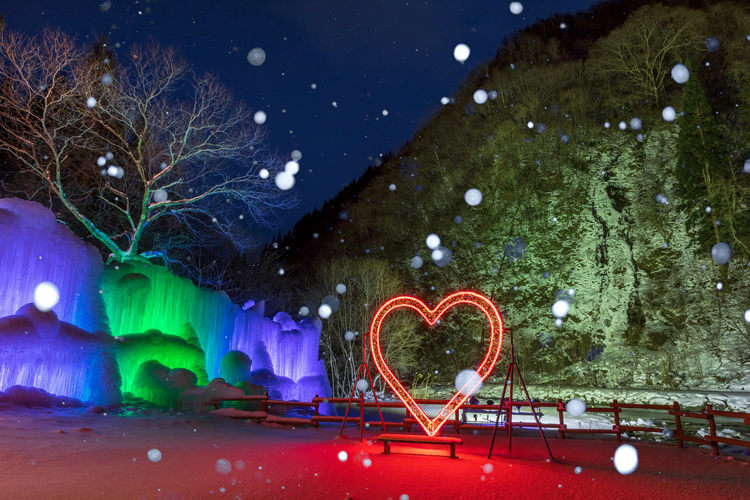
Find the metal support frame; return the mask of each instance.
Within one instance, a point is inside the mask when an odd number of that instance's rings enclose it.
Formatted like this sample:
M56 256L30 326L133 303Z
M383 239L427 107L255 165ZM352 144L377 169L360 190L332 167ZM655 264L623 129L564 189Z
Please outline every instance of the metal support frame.
M531 409L530 410L534 418L551 460L555 460L552 454L540 423L522 376L515 359L513 344L513 332L511 328L503 330L509 334L510 344L510 360L508 365L500 403L498 407L492 438L488 455L488 459L490 459L493 451L495 438L497 432L500 415L504 405L506 389L510 384L509 399L509 405L505 424L508 434L508 452L511 453L512 435L513 380L514 369L517 375Z
M360 380L360 373L363 379L366 373L373 394L383 427L384 433L387 433L386 426L383 418L382 413L367 362L366 358L367 348L367 338L368 334L363 335L362 356L362 361L355 377L354 386L351 393L340 431L340 437L343 433L344 427L347 421L347 416L355 394L357 381ZM360 443L363 439L364 417L365 413L364 396L365 391L360 391Z

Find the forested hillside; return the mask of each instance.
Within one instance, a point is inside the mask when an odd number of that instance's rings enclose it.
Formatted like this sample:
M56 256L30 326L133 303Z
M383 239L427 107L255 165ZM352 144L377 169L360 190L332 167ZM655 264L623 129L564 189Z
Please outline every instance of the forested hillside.
M365 331L383 290L408 293L433 302L458 289L473 289L491 296L503 311L507 327L513 328L522 366L529 379L587 385L681 387L691 381L729 382L742 379L743 366L750 358L750 326L743 315L750 306L750 162L750 129L750 7L744 2L671 2L607 2L581 14L542 20L505 43L494 60L478 68L439 113L399 151L380 162L361 181L314 214L264 254L265 262L248 275L257 293L267 293L288 308L306 306L313 315L339 282L361 291L340 296L341 307L355 313L334 313L324 327L327 363L333 372L360 345L342 340L346 330ZM400 365L400 374L427 373L438 379L479 360L484 334L475 317L459 315L438 332L400 333L417 354ZM731 248L732 258L723 266L712 259L712 248L723 241ZM434 261L424 239L432 233L440 236L442 259ZM550 307L564 298L571 310L557 327ZM680 63L691 70L687 83L676 83L671 70ZM468 189L479 189L484 199L475 207L464 201ZM373 269L354 280L352 268ZM387 277L388 287L376 288Z

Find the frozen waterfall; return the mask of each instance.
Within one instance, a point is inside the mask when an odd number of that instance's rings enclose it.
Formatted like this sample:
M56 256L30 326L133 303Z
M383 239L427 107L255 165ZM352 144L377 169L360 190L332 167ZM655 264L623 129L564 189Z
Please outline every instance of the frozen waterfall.
M190 369L201 386L220 374L220 360L231 349L243 351L252 361L252 370L288 399L311 399L314 395L331 396L330 385L318 355L321 324L316 318L297 323L286 313L277 313L273 319L266 318L263 304L248 304L245 311L232 303L226 293L200 288L187 279L175 276L166 268L141 259L104 266L100 252L74 235L66 226L57 222L53 213L40 204L17 199L0 198L0 275L4 278L0 288L0 390L16 385L37 387L52 394L101 403L119 402L121 390L140 393L136 380L151 372L145 369L158 362L161 370ZM34 288L43 281L51 281L60 290L60 299L50 312L40 312L31 304ZM153 387L148 390L161 390L158 377L147 378Z
M273 320L263 316L263 311L256 308L237 311L232 340L231 349L246 352L253 360L252 370L271 369L276 375L290 378L296 382L304 377L318 374L318 352L322 323L317 319L307 319L297 323L287 314L282 312L275 315ZM261 356L254 355L258 348L255 343L262 342L269 355L272 366L267 366L255 360Z
M46 391L51 394L72 397L85 402L94 402L98 404L114 404L120 402L120 375L112 351L113 339L106 334L91 334L68 323L58 321L54 312L41 313L31 304L26 304L14 315L0 318L0 374L0 392L14 385L32 386ZM39 330L44 330L46 334L40 335Z
M196 287L190 280L173 275L167 268L145 262L109 265L105 270L102 286L112 334L118 336L144 332L150 329L156 329L167 335L185 336L188 324L195 332L206 355L206 370L210 378L218 377L221 357L228 352L238 306L232 304L226 293Z
M12 198L0 198L0 275L3 279L0 288L0 318L12 315L24 304L32 302L34 287L44 281L50 281L56 285L60 293L60 301L53 309L60 321L68 322L88 331L108 331L106 316L98 285L103 269L102 257L97 249L78 238L64 225L56 221L54 213L38 203Z

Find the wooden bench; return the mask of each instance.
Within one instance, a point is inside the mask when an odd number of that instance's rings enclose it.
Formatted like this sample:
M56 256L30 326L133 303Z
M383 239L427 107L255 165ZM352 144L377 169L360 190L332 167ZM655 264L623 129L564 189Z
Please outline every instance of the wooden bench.
M390 454L390 446L391 442L423 444L445 444L450 445L450 458L456 458L455 447L463 443L460 438L450 437L434 437L418 435L402 434L382 434L377 439L378 442L384 442L384 455Z

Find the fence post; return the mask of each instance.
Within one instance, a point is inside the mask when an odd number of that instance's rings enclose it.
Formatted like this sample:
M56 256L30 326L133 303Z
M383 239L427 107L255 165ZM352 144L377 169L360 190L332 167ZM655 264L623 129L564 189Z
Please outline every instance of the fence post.
M559 415L559 419L560 427L559 431L561 439L565 439L565 427L563 414L563 410L562 399L558 397L557 402L558 405L557 408Z
M706 409L703 413L707 416L707 418L709 425L710 437L716 437L716 430L715 426L714 415L708 414L706 410L711 410L713 409L711 404L707 404ZM718 442L712 440L711 443L712 449L714 454L718 456L720 453L719 449Z
M319 416L319 402L315 402L314 410L314 414L315 416ZM317 393L313 399L314 402L319 396L318 397Z
M619 443L622 441L620 429L620 422L619 413L621 409L617 405L617 401L615 398L612 405L614 409L614 413L615 429L617 431L616 435L616 439Z
M682 434L681 418L679 414L680 409L680 405L677 401L673 401L673 405L675 412L675 420L676 434L677 432L680 437ZM682 449L684 448L684 441L678 437L678 447Z

